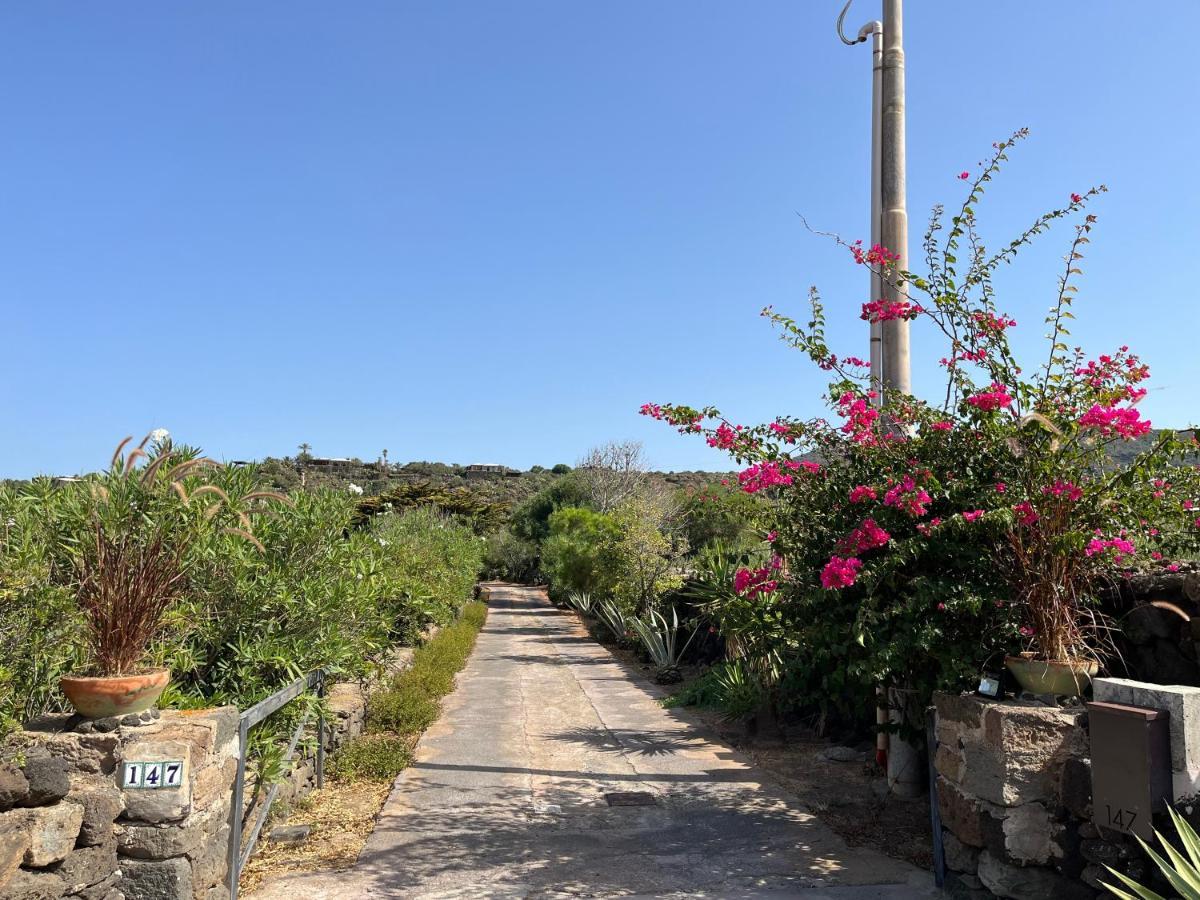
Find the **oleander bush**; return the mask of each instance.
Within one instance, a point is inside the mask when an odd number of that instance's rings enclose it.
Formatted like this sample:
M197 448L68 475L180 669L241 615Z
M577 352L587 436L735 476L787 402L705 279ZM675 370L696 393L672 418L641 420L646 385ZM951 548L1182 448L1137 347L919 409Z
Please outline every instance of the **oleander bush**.
M263 483L254 467L229 468L205 465L206 493L196 494L200 479L181 476L178 489L194 499L186 520L189 531L177 595L152 633L148 661L172 668L172 681L162 702L181 708L232 703L245 708L304 673L322 666L336 678L366 675L377 667L394 643L412 643L427 625L452 623L470 597L483 560L484 539L453 515L426 506L384 511L362 522L356 496L328 490L296 493L280 501L264 496ZM96 539L90 513L106 476L99 473L80 482L55 485L46 479L0 488L0 734L39 713L64 708L56 685L60 675L92 665L85 620L78 608L81 548ZM146 468L168 450L186 459L199 458L198 450L168 446L147 448Z

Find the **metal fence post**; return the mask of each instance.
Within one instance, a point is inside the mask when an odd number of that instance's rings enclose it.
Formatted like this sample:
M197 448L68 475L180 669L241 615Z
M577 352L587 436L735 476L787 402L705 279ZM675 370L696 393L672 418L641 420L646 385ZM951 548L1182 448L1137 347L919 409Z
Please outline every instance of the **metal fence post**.
M237 900L240 871L240 850L242 835L242 821L244 797L245 778L248 750L248 737L249 723L243 717L239 723L239 752L230 813L230 842L228 852L228 885L230 900Z
M321 789L324 785L324 771L326 734L324 712L324 703L326 694L325 675L323 669L318 676L317 692L319 707L317 727L316 772L316 786Z

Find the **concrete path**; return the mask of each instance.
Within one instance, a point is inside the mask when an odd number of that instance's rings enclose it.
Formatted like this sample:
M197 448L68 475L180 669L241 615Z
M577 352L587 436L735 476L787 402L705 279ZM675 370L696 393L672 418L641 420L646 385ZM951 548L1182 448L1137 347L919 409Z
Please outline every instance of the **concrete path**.
M493 584L488 622L440 720L422 737L413 765L400 777L356 866L336 875L290 875L254 894L256 900L340 900L344 898L799 897L811 900L896 900L937 895L928 874L872 851L851 848L761 772L685 715L660 707L657 693L588 637L574 617L555 609L534 589ZM648 792L653 806L609 806L606 793Z

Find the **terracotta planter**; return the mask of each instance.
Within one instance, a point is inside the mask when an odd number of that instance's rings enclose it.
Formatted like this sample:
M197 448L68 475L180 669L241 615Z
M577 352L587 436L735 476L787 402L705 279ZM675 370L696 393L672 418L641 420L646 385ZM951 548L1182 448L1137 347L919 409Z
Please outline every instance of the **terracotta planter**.
M107 677L63 677L60 682L61 689L78 713L87 718L104 718L142 712L152 707L168 684L170 672L164 668L131 675Z
M1007 656L1004 663L1023 689L1032 693L1074 696L1080 696L1089 685L1092 678L1098 672L1098 663L1093 660L1049 661L1022 655L1017 657Z

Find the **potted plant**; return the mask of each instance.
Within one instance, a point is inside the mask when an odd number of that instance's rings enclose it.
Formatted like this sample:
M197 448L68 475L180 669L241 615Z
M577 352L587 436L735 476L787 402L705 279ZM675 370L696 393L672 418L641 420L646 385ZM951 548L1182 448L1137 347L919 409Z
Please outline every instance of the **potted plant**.
M258 547L245 511L234 510L224 490L199 478L204 469L220 465L186 449L176 450L164 434L148 448L151 434L127 453L128 437L117 447L108 470L72 485L76 539L70 549L74 573L73 586L86 629L87 670L61 678L60 687L77 712L90 719L144 712L156 702L169 682L169 669L146 665L150 644L160 630L165 612L187 591L191 552L208 529L217 528L240 535ZM261 497L277 496L263 492L241 498L242 505ZM224 526L226 517L236 518L237 525Z

